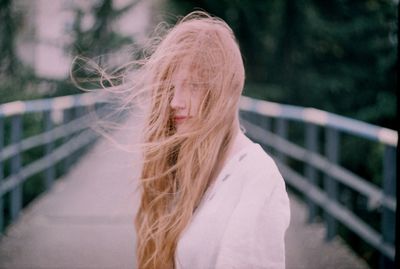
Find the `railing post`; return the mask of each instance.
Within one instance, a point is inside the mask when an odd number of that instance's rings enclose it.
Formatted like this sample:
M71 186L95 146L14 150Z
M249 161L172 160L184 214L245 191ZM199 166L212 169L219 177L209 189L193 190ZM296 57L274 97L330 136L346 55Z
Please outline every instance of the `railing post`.
M318 126L311 123L307 123L306 126L306 137L305 135L306 140L305 142L308 153L316 153L318 150ZM309 182L312 186L316 186L317 172L313 165L311 164L309 154L306 160L305 175ZM317 207L313 201L307 196L306 200L307 202L309 211L308 222L312 222L315 218L317 213Z
M11 144L18 144L18 149L16 154L11 159L11 175L16 175L17 180L21 179L19 174L21 167L21 158L20 141L22 137L22 116L18 114L11 117L12 122L11 123ZM10 199L11 210L10 215L12 222L16 220L22 207L22 184L18 184L11 192Z
M271 132L271 119L268 117L264 115L260 115L260 117L259 126L263 129L267 131ZM274 154L271 147L265 144L263 148L267 150L269 153Z
M386 145L384 150L383 163L383 184L382 188L385 197L391 197L396 200L396 148L388 145ZM396 217L394 212L384 206L382 209L382 217L381 228L382 238L384 242L394 246L395 241L396 223ZM380 264L380 268L394 268L394 262L387 257L381 254Z
M54 165L49 165L45 172L45 181L44 183L46 190L50 189L53 183L55 176L55 172ZM49 111L44 112L44 128L45 132L49 131L53 128L53 124L51 114L51 110ZM47 142L45 146L45 156L47 156L53 151L54 145L54 141L51 140L51 137Z
M332 128L326 128L325 154L327 158L331 164L338 164L339 148L339 134L337 130ZM337 184L336 179L326 174L324 176L324 187L329 199L329 202L337 202ZM326 239L329 240L333 239L337 232L337 222L335 218L326 211L324 213L325 222L326 220L327 230Z
M288 131L287 125L287 121L285 119L281 118L277 119L277 133L281 139L287 139ZM282 163L286 164L287 162L287 158L284 153L282 153L279 149L279 144L278 146L278 150L276 154L277 157Z
M72 117L71 109L65 109L63 113L63 123L64 125L71 121ZM71 158L72 157L68 156L63 160L63 168L62 170L64 174L68 171L71 164ZM66 143L70 138L70 136L65 136L63 139L63 143Z
M2 152L4 145L4 120L2 116L0 116L0 185L4 177L4 170L2 157ZM0 235L2 234L4 226L4 201L2 193L0 196Z
M75 108L76 112L76 114L75 118L79 118L84 116L85 112L85 107L83 106L79 106Z
M271 129L271 120L268 116L262 115L260 115L260 120L259 124L264 130L271 131L272 127Z
M74 109L74 120L78 120L82 117L84 113L83 108L82 106L76 106ZM82 148L79 148L81 149L77 150L70 154L71 161L70 162L71 164L75 162L81 154Z

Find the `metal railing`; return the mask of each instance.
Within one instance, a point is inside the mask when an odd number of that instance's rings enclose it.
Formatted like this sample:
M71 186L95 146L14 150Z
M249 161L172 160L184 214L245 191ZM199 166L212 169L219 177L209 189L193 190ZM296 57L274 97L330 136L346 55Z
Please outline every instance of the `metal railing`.
M252 99L248 97L242 97L240 105L242 113L242 124L251 138L270 148L275 152L276 161L287 183L302 194L308 204L310 222L316 218L318 206L323 212L323 218L326 224L326 239L331 240L338 232L338 222L356 234L381 253L381 267L383 267L382 258L394 262L395 254L395 213L397 204L395 195L396 183L396 150L398 137L397 132L323 111L311 108L305 108ZM366 139L380 144L384 147L383 164L382 187L376 185L340 165L340 140L343 134ZM338 201L338 188L339 184L347 187L367 198L369 210L381 208L381 227L378 231L365 222L350 209ZM300 123L303 127L304 137L303 146L288 140L289 126L291 122ZM304 168L302 174L289 166L288 158L301 162ZM323 174L322 184L317 184L319 171ZM321 131L324 131L324 138L320 136ZM273 119L275 123L274 129L271 123ZM354 149L363 154L362 149ZM251 114L246 117L245 112Z
M89 128L91 116L88 112L101 107L102 102L98 95L91 93L28 101L16 101L0 105L0 234L4 227L5 197L9 193L8 208L10 223L16 220L22 208L23 200L23 185L30 177L44 171L43 184L46 190L50 188L56 176L55 165L60 162L64 172L68 171L71 164L76 158L74 154L96 140L98 134ZM40 120L35 119L34 124L39 124L40 132L23 138L24 128L24 119L25 115L37 115ZM43 147L44 154L40 157L24 164L23 153L38 147ZM9 164L9 171L5 178L5 164L8 160ZM7 137L9 142L6 146L4 142ZM9 127L5 132L5 121Z
M242 97L240 107L242 112L250 112L261 117L255 118L242 117L242 122L250 137L275 150L277 163L286 181L289 185L303 194L309 209L309 221L314 220L317 215L317 207L322 208L327 230L326 239L331 239L336 235L339 222L355 233L390 260L394 261L395 251L394 245L395 233L395 213L397 205L395 196L397 132L316 109L291 106ZM0 105L0 231L3 226L4 200L5 194L9 192L10 215L11 221L15 221L22 207L22 185L31 176L40 172L45 172L44 181L45 188L50 188L55 178L55 164L61 161L67 171L73 158L72 154L95 140L99 136L89 128L90 118L86 109L105 103L97 96L90 93L77 95L21 102L19 101ZM339 165L340 139L343 133L377 142L384 146L383 163L383 182L380 188L369 181ZM380 231L374 229L338 200L338 184L344 185L367 198L370 209L382 208L381 213L382 218ZM43 132L23 138L23 114L43 113ZM289 122L298 122L304 125L304 147L288 140ZM38 146L45 146L45 153L42 157L24 165L22 161L22 153ZM304 163L305 167L303 175L289 166L288 157ZM4 145L4 120L10 121L10 143ZM323 154L319 153L320 140L319 135L322 128L325 132ZM4 178L4 163L8 159L10 163L10 172ZM318 170L324 174L322 188L317 183ZM271 123L273 119L277 123L274 129ZM57 140L63 140L56 148Z

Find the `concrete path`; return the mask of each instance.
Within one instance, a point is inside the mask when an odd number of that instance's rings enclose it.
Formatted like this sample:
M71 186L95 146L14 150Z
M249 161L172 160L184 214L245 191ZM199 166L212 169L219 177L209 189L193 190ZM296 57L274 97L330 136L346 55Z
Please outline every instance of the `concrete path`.
M340 238L336 238L328 243L324 241L325 233L325 228L323 224L319 223L306 224L307 215L307 211L304 203L298 199L293 194L289 193L291 208L291 222L286 235L286 259L287 269L360 269L369 268L367 264L362 259L358 258Z
M124 152L114 147L109 141L101 140L66 177L57 181L51 191L39 198L20 216L19 221L12 226L0 241L0 268L21 269L26 268L43 269L58 268L62 269L105 268L135 268L134 257L134 246L135 238L133 222L134 213L138 204L135 181L138 169L138 160L135 154ZM301 202L291 195L292 220L287 235L287 269L367 268L366 264L356 258L338 239L328 244L323 241L324 233L323 226L319 224L305 225L306 211ZM128 141L127 131L119 132L115 137L121 142Z

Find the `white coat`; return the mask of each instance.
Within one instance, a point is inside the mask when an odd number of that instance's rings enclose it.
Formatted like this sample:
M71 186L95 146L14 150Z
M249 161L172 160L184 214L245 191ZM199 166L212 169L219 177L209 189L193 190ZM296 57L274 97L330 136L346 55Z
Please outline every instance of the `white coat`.
M289 224L290 216L289 201L284 181L277 167L271 157L265 153L259 144L254 143L240 150L229 159L214 182L207 191L188 226L183 232L178 242L175 258L176 267L180 269L223 269L238 268L242 269L261 268L285 268L285 249L284 236Z

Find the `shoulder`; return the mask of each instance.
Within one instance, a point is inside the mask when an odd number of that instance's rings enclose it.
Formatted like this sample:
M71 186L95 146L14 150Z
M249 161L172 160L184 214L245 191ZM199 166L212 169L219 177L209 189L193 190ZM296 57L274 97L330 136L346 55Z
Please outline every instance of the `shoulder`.
M259 144L254 144L249 150L246 157L243 157L243 162L242 169L244 173L243 176L243 180L246 180L245 184L261 190L264 195L271 194L274 189L277 188L285 190L285 183L283 178L273 158L267 153L263 149Z
M259 144L255 143L241 152L231 161L228 169L226 169L225 173L234 175L232 176L230 184L236 184L235 187L240 189L235 210L237 214L237 218L251 218L250 214L254 218L264 210L266 205L273 203L272 194L280 196L286 199L287 195L285 183L274 160L263 149Z
M255 166L259 167L261 172L271 175L271 174L275 175L278 174L280 175L278 168L273 158L258 144L254 144L254 146L252 150L252 154L250 155L250 159L252 159L254 166Z
M242 157L240 178L243 182L241 194L238 202L233 212L225 229L224 235L220 247L215 268L285 268L285 255L284 238L285 232L289 224L290 216L289 202L284 181L273 159L262 149L260 145L256 144L252 148L246 151L247 155L242 154L239 158Z

